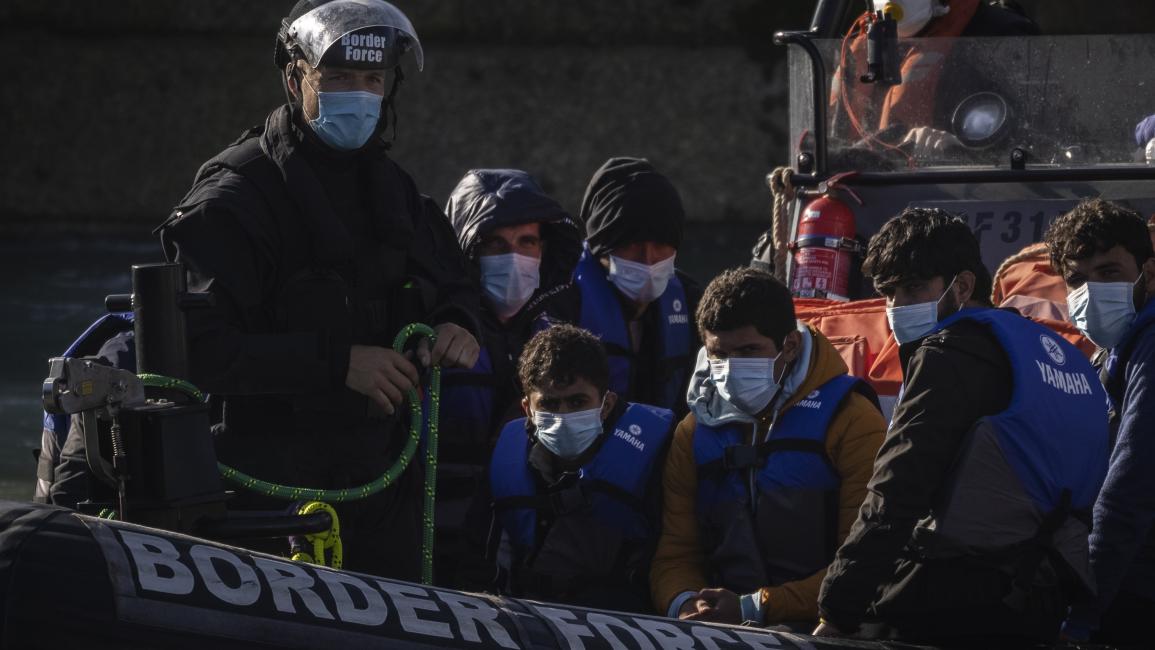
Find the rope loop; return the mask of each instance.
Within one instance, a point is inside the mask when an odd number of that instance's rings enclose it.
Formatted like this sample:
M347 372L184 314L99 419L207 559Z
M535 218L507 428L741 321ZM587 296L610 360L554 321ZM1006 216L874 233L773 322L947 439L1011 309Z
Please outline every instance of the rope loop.
M357 487L337 489L321 489L277 484L259 479L219 462L218 469L224 479L243 488L269 497L292 501L304 500L318 502L331 510L331 503L341 503L364 499L382 491L394 483L408 467L421 443L424 424L422 399L416 388L406 391L406 400L410 406L409 436L397 460L378 479ZM433 574L432 569L440 397L441 368L434 365L430 370L428 395L429 401L428 434L425 438L425 476L422 559L422 580L424 584L432 584ZM204 401L205 395L191 383L170 377L146 373L139 376L145 386L178 390L198 401ZM432 346L436 341L436 331L424 323L410 323L399 332L393 342L393 349L401 354L410 338L417 336L428 338ZM314 543L314 558L307 553L299 553L293 556L309 562L323 561L324 555ZM336 510L330 512L336 526ZM334 557L338 557L341 551L334 551ZM336 544L341 545L338 536Z
M790 207L797 195L792 183L793 170L789 167L779 167L767 176L767 183L773 196L772 221L772 242L773 254L772 259L775 276L785 284L787 259L789 252Z

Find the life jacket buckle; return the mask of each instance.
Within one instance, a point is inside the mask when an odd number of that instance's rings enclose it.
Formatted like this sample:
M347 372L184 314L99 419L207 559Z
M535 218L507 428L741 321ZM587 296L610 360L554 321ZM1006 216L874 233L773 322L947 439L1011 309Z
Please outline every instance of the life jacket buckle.
M580 484L563 489L550 495L550 499L553 510L556 514L561 515L570 513L589 505L585 493Z
M725 448L723 456L723 466L725 470L739 470L759 466L759 451L757 447L752 445L732 445Z

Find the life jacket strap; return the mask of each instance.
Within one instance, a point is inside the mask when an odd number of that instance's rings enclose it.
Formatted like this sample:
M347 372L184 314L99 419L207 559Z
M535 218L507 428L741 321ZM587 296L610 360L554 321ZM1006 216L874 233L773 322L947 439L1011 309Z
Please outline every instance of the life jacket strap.
M642 500L621 487L602 479L588 479L557 491L544 494L510 496L494 500L494 510L501 511L520 509L530 509L543 513L561 516L573 513L590 506L592 494L600 492L640 512L644 512L644 504Z
M707 478L718 478L729 472L761 467L772 454L780 452L797 452L817 454L829 464L824 441L803 439L773 439L756 445L731 445L726 447L721 457L703 464L697 469L700 475Z

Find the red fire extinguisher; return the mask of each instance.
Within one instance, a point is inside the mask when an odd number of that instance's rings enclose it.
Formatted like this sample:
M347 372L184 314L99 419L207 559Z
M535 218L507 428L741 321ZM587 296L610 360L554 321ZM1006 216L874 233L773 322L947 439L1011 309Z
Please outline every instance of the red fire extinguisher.
M792 292L796 297L822 298L844 301L850 300L850 279L852 267L861 248L857 239L854 212L845 203L827 194L805 205L801 213L795 241L789 246L793 254Z

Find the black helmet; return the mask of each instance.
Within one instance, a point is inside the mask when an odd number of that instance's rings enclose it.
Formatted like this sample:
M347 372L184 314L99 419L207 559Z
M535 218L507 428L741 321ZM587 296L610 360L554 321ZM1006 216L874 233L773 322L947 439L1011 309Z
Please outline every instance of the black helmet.
M383 0L300 0L283 20L278 34L274 62L282 71L286 64L296 59L304 59L312 68L326 63L342 67L393 69L399 66L407 52L413 52L418 70L423 68L423 52L415 30L406 15L393 5Z

